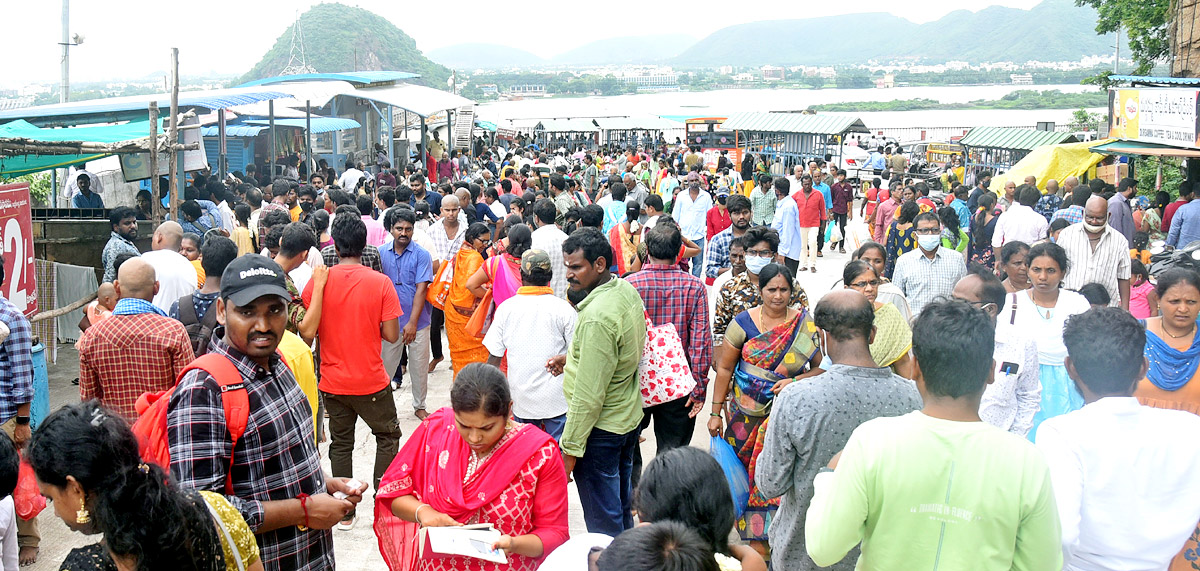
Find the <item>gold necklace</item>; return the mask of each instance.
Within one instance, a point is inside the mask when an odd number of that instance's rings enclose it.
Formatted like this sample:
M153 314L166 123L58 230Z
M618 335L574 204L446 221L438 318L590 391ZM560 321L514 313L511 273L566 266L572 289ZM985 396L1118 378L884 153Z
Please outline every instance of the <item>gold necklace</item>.
M1173 339L1179 339L1184 338L1190 336L1196 332L1197 325L1194 321L1192 327L1187 333L1177 336L1173 335L1166 327L1164 323L1162 326L1163 332Z

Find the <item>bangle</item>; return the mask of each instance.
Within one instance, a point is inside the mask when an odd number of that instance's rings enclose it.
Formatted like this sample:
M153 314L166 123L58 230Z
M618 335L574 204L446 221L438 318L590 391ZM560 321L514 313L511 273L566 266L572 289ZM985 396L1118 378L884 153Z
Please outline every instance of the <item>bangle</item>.
M711 404L718 405L722 405L726 404L727 401L723 400L721 401L715 401Z
M418 506L414 512L414 517L415 523L417 523L420 527L424 527L419 518L419 510L425 507L429 507L428 504L423 503Z
M710 415L712 417L721 417L721 413L717 412L711 412Z
M296 498L300 500L303 513L304 521L303 525L299 525L297 526L300 531L309 531L309 515L307 509L307 502L309 495L305 493L301 493Z

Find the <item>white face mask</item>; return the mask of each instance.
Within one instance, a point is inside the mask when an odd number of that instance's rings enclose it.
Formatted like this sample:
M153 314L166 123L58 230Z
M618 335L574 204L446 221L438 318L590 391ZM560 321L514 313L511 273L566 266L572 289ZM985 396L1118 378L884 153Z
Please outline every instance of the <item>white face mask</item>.
M756 256L746 255L746 267L747 271L754 275L758 275L771 261L770 257L765 258Z
M917 240L921 249L925 251L934 251L940 246L941 240L941 235L921 235L917 235Z
M1104 230L1106 224L1096 225L1089 224L1085 221L1083 224L1085 230L1091 233L1098 233Z

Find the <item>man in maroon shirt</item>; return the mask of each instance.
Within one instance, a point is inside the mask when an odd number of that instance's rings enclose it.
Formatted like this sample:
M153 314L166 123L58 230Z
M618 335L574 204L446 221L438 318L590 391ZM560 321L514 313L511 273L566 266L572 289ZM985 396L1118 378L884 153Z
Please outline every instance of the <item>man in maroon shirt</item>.
M1182 181L1179 187L1179 197L1176 201L1166 205L1164 214L1161 221L1161 229L1165 235L1170 228L1170 225L1174 215L1179 207L1191 201L1194 197L1194 190L1190 181Z
M837 224L843 239L835 242L840 253L845 253L846 222L852 215L852 205L854 198L853 186L845 181L846 177L846 170L834 167L836 183L831 186L832 212L832 221ZM830 243L831 251L834 245Z

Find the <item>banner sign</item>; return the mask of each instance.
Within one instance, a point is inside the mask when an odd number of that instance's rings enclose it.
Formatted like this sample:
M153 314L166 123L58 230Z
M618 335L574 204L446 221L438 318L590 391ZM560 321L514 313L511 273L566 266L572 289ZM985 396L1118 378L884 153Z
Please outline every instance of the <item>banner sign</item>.
M1109 137L1193 148L1200 148L1200 129L1197 124L1200 113L1197 108L1200 90L1185 88L1110 89L1109 117L1110 121Z
M38 307L36 284L36 274L31 216L30 191L28 182L0 185L0 249L4 256L4 279L2 289L3 295L20 311L27 316L37 313Z

